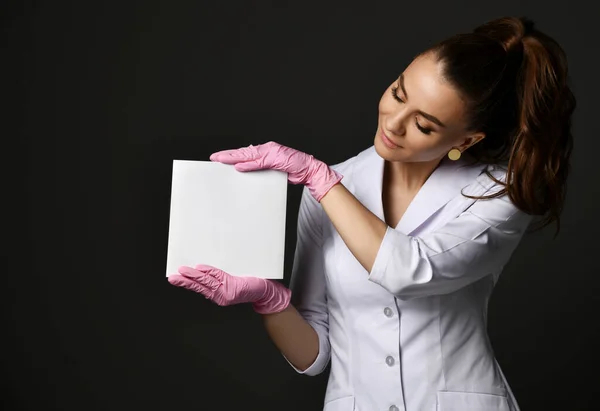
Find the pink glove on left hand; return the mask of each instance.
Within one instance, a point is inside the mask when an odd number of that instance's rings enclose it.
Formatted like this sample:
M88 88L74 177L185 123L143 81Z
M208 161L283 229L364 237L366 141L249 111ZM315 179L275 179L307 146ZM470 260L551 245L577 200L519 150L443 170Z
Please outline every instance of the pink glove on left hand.
M233 276L217 268L207 265L198 265L194 268L184 266L179 268L178 274L168 276L169 283L201 294L221 306L225 306L243 303L252 303L255 311L261 314L269 314L282 311L289 306L291 295L291 290L276 281L253 277L239 277Z
M251 145L243 148L222 151L214 153L210 156L210 160L227 164L234 164L237 171L251 171L265 169L274 169L288 173L288 181L294 184L302 184L306 186L314 198L319 202L332 187L341 181L342 175L333 170L326 164L310 155L274 142L268 143L256 146Z

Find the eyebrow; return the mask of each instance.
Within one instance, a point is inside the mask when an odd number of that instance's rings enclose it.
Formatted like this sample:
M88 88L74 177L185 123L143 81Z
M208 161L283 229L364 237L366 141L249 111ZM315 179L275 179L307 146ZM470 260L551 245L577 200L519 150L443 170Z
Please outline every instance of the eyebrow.
M419 115L420 114L428 120L436 124L441 127L446 127L438 118L430 114L424 112L420 110L418 110ZM408 94L406 91L404 83L404 74L402 73L399 77L398 81L401 89L406 99L408 100Z

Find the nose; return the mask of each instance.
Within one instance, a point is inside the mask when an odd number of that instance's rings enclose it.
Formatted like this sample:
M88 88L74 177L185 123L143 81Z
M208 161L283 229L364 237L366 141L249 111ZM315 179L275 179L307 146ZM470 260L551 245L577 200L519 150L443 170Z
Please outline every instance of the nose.
M398 135L403 136L406 132L406 128L407 114L406 110L402 110L402 109L389 114L385 122L385 127L389 132L393 132Z

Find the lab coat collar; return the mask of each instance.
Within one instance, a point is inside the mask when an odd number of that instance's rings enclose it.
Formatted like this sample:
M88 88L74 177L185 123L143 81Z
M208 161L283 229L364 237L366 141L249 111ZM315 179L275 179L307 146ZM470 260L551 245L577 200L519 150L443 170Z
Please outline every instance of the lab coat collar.
M422 225L444 205L457 196L461 196L462 189L475 181L485 168L484 164L467 165L467 158L463 157L455 162L445 157L440 164L429 177L413 199L395 229L405 234L409 235ZM365 156L364 161L359 161L353 173L356 181L355 190L355 196L368 208L381 219L385 221L383 210L382 195L382 186L385 160L380 157L373 146L361 153Z

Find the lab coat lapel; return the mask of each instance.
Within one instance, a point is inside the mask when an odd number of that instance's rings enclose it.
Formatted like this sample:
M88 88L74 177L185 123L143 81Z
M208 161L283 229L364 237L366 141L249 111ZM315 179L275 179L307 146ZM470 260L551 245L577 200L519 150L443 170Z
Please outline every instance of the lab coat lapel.
M412 201L395 229L405 234L409 235L420 226L439 209L455 197L461 195L461 190L473 182L486 166L478 164L471 166L466 166L466 159L463 157L455 162L445 158L425 182ZM365 159L357 164L354 173L356 183L353 192L359 201L379 218L385 221L382 200L382 187L384 168L384 161L377 153L372 146Z
M408 235L420 226L431 216L447 203L454 198L461 195L461 190L465 187L474 182L483 169L485 165L478 165L468 166L464 159L454 161L444 158L440 164L429 177L411 202L401 219L396 229L401 232Z

